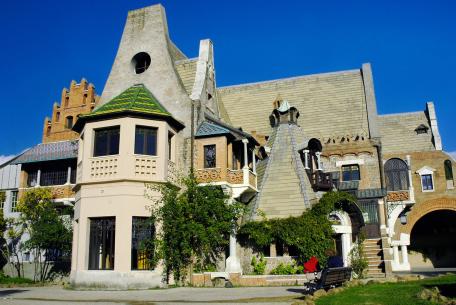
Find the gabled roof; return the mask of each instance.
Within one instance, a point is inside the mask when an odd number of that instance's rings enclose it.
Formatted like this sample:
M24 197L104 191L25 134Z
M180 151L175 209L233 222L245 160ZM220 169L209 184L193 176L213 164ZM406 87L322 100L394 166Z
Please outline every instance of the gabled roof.
M84 122L105 118L117 117L123 115L154 117L160 117L170 122L179 129L183 129L185 126L180 122L172 117L172 116L151 92L142 84L137 84L132 86L108 102L102 105L89 114L80 115L73 129L78 132L82 129Z
M11 163L14 164L18 164L48 161L56 160L77 158L78 148L78 142L74 140L65 141L46 143L39 144L33 147L26 151Z

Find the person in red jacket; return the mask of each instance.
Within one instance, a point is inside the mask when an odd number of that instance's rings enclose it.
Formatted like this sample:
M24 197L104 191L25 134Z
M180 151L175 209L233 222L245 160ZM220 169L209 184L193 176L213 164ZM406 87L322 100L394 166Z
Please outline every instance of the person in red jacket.
M319 266L318 259L314 256L312 256L308 261L304 263L304 273L313 273L318 271L319 270Z

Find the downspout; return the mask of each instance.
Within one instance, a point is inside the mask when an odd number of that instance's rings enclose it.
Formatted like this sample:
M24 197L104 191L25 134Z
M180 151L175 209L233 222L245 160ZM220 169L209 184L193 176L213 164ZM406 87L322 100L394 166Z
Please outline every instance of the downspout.
M195 109L194 102L195 101L191 100L191 138L190 157L191 165L190 163L190 168L191 174L193 174L194 168L194 139L195 135L194 128L194 115Z

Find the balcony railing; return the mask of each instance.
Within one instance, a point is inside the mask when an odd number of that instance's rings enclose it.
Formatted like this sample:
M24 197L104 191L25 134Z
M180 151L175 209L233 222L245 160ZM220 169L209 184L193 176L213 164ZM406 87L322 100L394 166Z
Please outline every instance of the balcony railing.
M389 202L408 201L410 198L409 191L405 191L407 190L403 191L392 191L387 193L387 201Z
M331 174L320 171L316 171L312 173L311 174L311 182L314 189L319 190L327 190L332 188L332 183Z
M225 183L235 185L243 185L247 184L255 189L257 184L257 176L253 172L249 170L247 179L248 183L244 183L244 170L236 170L216 168L207 168L205 169L197 169L195 173L196 174L196 178L199 183Z

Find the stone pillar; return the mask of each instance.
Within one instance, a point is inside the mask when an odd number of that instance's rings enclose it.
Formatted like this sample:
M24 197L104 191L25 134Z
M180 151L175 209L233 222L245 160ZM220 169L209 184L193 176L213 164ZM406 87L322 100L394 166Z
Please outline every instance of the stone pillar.
M382 198L380 199L378 199L378 210L380 226L381 231L385 230L386 232L386 224L387 222L385 212L385 207L384 199ZM382 233L383 235L383 232Z
M316 152L315 154L317 158L317 170L320 171L322 170L321 165L321 152Z
M408 260L408 256L407 247L406 245L401 245L402 263L403 265L407 265L409 264Z
M398 247L397 245L393 245L393 260L395 265L398 266L400 264L399 257L399 252Z
M255 151L256 150L252 149L252 171L255 175L256 173L256 160Z
M71 168L72 167L68 166L67 175L67 179L66 184L70 184L71 182Z
M309 150L303 150L304 154L304 160L305 158L304 162L305 160L304 165L305 169L309 169L308 158L309 154Z
M244 159L244 163L243 167L245 168L247 167L248 169L248 146L247 148L248 141L247 139L243 139L242 141L244 145L243 144Z
M233 230L234 231L230 233L229 242L229 256L226 260L225 272L230 273L241 273L242 271L240 261L238 257L237 256L237 247L236 232ZM233 199L229 199L227 204L231 204L233 203ZM233 226L235 226L235 223L233 223Z
M415 201L414 195L414 191L412 177L411 163L411 159L410 155L406 155L406 157L408 168L409 189L409 200L413 202Z
M243 176L243 183L244 185L248 185L249 183L249 176L248 157L248 149L247 145L248 143L248 139L243 139L242 141L244 145L244 157Z
M37 174L37 178L36 185L34 186L39 187L41 182L41 180L40 182L41 178L41 171L42 170L38 169Z
M226 260L226 265L225 272L230 273L241 273L242 271L240 261L238 257L237 258L236 247L237 242L236 237L234 232L230 234L230 238L229 243L230 241L229 248L229 256Z

